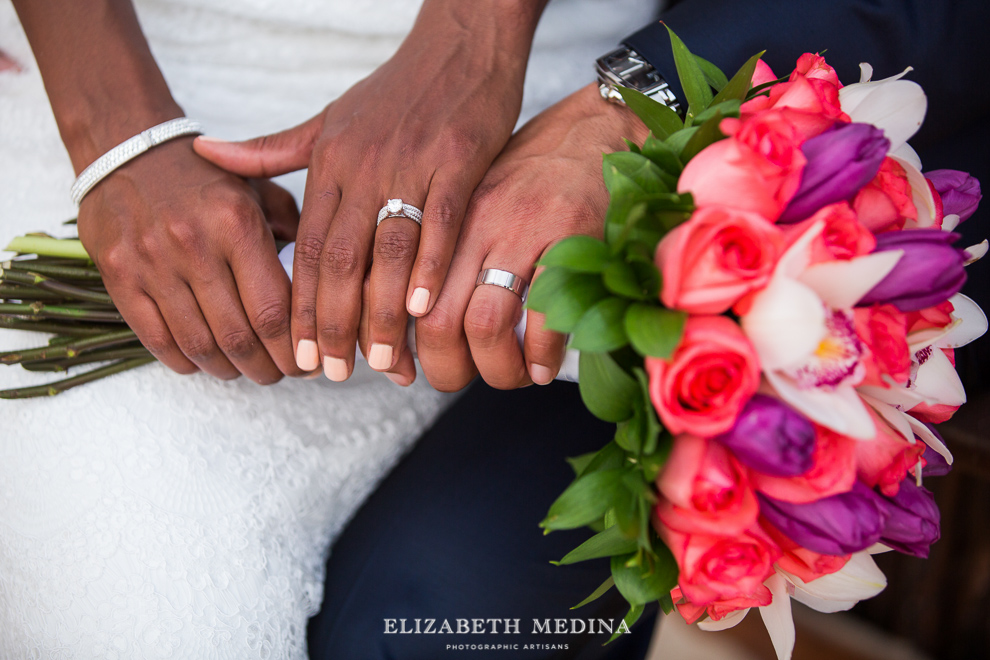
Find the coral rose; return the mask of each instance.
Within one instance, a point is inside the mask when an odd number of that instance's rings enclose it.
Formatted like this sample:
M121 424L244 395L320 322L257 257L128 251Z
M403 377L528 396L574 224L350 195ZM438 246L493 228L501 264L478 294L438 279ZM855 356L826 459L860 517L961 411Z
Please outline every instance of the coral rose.
M656 508L657 516L664 525L688 533L727 534L741 533L754 524L758 513L758 503L746 477L745 471L722 445L710 440L682 434L676 438L669 458L657 480L657 486L662 497Z
M834 432L822 426L816 426L816 440L812 468L801 476L785 478L770 476L754 471L750 471L750 480L754 489L778 500L796 503L806 503L849 491L855 483L856 469L856 450L859 442Z
M797 224L784 226L785 243L790 246L808 230L810 226L820 221L825 223L822 231L816 235L810 246L812 264L825 261L846 260L871 253L877 244L872 233L858 221L855 213L848 202L841 201L822 208L808 219Z
M889 376L898 383L905 384L910 376L911 358L907 341L907 316L892 305L876 305L854 309L854 320L856 331L867 350L861 360L867 371L861 384L883 387L889 387L883 376Z
M876 487L886 496L895 496L902 481L911 469L916 467L926 447L925 443L912 438L913 442L909 442L876 414L871 412L877 432L874 440L859 442L856 446L856 466L858 479L871 488Z
M662 422L671 433L677 435L684 433L705 437L709 437L728 431L733 425L743 406L756 391L760 380L760 369L756 352L737 324L723 316L691 316L686 322L681 342L669 359L646 357L645 365L650 381L650 396Z
M666 235L657 248L656 263L663 275L661 299L667 307L695 314L718 314L727 310L748 292L765 286L782 251L782 233L779 228L755 213L714 206L697 210L691 218Z
M853 201L853 206L860 221L874 233L902 229L908 219L917 220L917 210L912 200L912 190L904 168L890 157L886 157L882 163L879 172L868 184L859 191Z
M684 597L695 605L704 606L721 601L735 601L733 609L769 603L773 597L763 583L774 571L773 565L781 555L780 549L757 524L740 534L730 536L695 534L684 534L658 524L658 531L676 559L679 569L678 583Z
M760 112L744 121L733 119L722 120L721 128L733 137L716 142L703 150L688 162L678 181L678 192L692 192L697 207L724 206L755 213L771 221L776 220L799 186L805 158L800 148L802 137L779 111Z

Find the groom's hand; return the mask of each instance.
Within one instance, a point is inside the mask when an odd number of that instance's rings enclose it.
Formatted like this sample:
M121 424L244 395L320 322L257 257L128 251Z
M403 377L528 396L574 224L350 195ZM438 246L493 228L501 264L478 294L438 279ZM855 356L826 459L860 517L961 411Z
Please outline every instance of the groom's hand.
M298 212L289 194L268 181L250 183L203 160L192 151L191 139L177 139L159 146L110 174L81 202L78 220L79 236L103 276L107 289L128 324L154 356L178 373L190 373L199 369L226 380L243 373L260 384L274 383L285 375L301 375L293 357L289 331L290 283L276 255L273 231L291 239Z
M567 236L581 234L601 237L609 197L602 178L602 154L624 149L623 137L642 143L648 129L627 108L609 103L600 98L596 85L589 85L537 116L513 136L472 197L448 278L432 311L416 323L417 352L424 373L434 388L450 392L466 386L478 371L491 386L504 389L552 382L563 363L565 336L543 328L543 315L529 310L524 345L520 347L514 329L524 312L519 296L507 289L491 285L474 285L482 270L495 267L532 282L535 264L550 247Z
M407 315L423 316L435 305L447 272L470 195L508 139L519 112L526 64L533 32L545 0L427 0L412 31L392 58L309 121L285 132L240 143L224 143L199 137L195 150L221 167L245 176L270 176L309 166L309 171L295 251L292 296L292 334L299 366L310 371L322 364L328 379L345 380L351 373L362 310L362 285L370 267L367 298L369 365L382 372L410 362L404 354ZM388 218L376 227L376 216L391 197L423 210L422 226L407 218Z

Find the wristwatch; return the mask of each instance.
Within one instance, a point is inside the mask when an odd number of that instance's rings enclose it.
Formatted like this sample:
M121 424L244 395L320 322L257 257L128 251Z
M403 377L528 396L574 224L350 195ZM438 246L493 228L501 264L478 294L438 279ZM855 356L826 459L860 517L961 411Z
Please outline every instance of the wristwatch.
M618 88L623 87L633 89L674 110L679 112L680 108L678 101L667 82L653 66L635 51L627 46L621 46L596 60L596 69L598 77L600 93L605 100L625 104Z

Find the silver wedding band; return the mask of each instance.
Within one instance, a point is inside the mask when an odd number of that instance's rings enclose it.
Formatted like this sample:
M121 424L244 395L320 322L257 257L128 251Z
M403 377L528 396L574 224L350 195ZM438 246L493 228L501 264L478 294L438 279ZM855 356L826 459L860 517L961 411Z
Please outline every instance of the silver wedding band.
M489 268L483 270L479 275L476 282L476 286L487 284L501 287L510 290L521 298L524 298L528 284L526 280L510 272L504 270L493 268Z
M379 212L377 218L377 224L380 224L384 219L394 217L402 217L410 219L414 221L418 224L422 225L422 218L423 214L421 210L411 205L403 203L402 199L389 199Z

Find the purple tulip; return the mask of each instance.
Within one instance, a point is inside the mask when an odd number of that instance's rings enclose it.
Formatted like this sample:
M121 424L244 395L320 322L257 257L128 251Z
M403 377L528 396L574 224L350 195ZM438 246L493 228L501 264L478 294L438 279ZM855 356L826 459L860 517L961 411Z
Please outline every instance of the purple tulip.
M960 235L936 229L913 229L887 232L877 235L875 252L903 250L904 254L891 272L859 301L859 305L868 305L876 303L891 303L904 312L915 311L941 303L959 291L966 280L964 265L968 254L950 245L958 239Z
M750 400L739 415L733 428L715 439L731 451L738 460L749 468L771 476L788 477L802 475L812 467L815 444L815 430L811 422L778 399L762 394L756 394Z
M845 123L807 140L801 148L807 160L798 190L779 218L778 223L793 223L806 219L823 207L833 203L850 199L876 176L890 146L890 142L884 135L883 131L869 124L855 123Z
M805 504L797 504L776 500L759 493L760 513L783 534L801 546L820 554L843 555L860 551L871 546L881 538L888 514L882 498L858 480L851 491Z
M940 538L940 513L931 492L917 485L912 477L908 477L901 483L897 496L883 499L887 517L880 541L890 547L903 553L927 559L929 553L929 547Z
M941 197L944 214L958 214L961 222L969 218L975 211L982 197L979 181L967 173L954 170L943 169L925 173L925 177L930 181Z
M922 457L925 461L925 465L921 472L924 477L943 476L947 474L951 471L951 466L943 456L926 444ZM939 440L944 441L933 424L927 423L923 423ZM919 442L924 442L921 439L916 437Z

